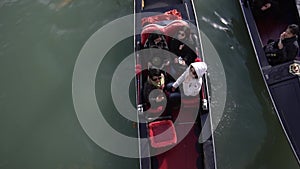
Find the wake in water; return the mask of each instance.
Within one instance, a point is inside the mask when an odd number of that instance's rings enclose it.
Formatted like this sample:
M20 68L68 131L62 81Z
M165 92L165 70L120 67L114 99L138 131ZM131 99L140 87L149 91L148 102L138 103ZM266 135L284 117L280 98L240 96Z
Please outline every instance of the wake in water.
M214 12L214 13L220 20L222 24L223 22L224 26L222 26L219 24L215 23L208 18L204 17L204 15L201 19L205 22L208 23L216 29L218 29L224 31L229 31L230 29L228 27L231 23L225 19L220 16L217 12Z
M39 0L37 1L45 5L49 5L49 8L53 10L59 10L67 6L72 5L70 4L74 1L72 0L61 0L57 2L52 2L52 0Z

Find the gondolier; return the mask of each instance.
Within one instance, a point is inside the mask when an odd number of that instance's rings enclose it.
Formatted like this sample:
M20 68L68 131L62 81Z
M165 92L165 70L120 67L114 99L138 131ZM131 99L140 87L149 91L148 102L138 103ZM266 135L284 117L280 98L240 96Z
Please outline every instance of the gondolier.
M299 30L298 25L294 24L290 24L285 31L281 33L280 38L275 42L271 42L271 46L272 44L275 49L279 49L277 50L273 50L277 52L273 54L271 54L267 53L268 60L271 66L272 65L278 65L278 64L287 62L295 60L295 58L299 55L299 51L298 38Z

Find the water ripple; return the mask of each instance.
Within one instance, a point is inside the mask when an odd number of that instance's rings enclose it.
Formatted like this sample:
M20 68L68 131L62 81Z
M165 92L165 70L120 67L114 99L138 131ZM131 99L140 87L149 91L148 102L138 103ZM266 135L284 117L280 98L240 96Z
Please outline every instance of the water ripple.
M66 33L71 33L75 32L75 30L69 29L64 29L60 28L56 25L54 25L56 24L52 25L50 32L54 34L59 37L68 34Z
M215 11L214 10L214 14L219 18L222 23L226 25L230 25L231 23L231 21L228 21L224 18L218 13Z
M49 4L51 0L38 0L38 2L44 5L48 5Z
M11 6L18 2L20 0L3 0L1 1L0 2L0 7L7 6Z
M225 27L211 21L210 19L203 16L201 19L205 22L206 22L212 26L216 29L218 29L224 31L229 31L229 28Z

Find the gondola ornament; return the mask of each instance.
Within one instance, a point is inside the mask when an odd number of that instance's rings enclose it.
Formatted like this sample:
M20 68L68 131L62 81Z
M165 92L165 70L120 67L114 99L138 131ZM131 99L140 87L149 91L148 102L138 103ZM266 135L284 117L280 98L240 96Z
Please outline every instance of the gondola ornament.
M291 74L300 76L300 64L296 63L294 63L289 66L289 71Z

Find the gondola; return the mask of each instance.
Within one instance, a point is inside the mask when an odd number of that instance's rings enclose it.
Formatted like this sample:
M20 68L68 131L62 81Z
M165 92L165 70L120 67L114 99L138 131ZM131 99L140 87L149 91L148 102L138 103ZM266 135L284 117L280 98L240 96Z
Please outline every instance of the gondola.
M296 56L295 60L274 65L271 66L268 61L265 53L264 48L272 39L274 40L278 39L281 33L291 24L300 24L299 13L296 5L300 1L290 0L278 0L272 2L270 8L264 11L257 11L252 1L241 0L240 4L252 43L260 69L262 75L276 113L287 138L299 164L300 150L300 122L299 124L300 116L300 75L296 68L300 65L299 56ZM298 42L299 44L299 37Z
M135 0L135 13L134 37L136 76L135 75L136 97L136 102L138 118L139 156L140 169L216 169L216 156L211 114L209 89L207 73L202 77L203 81L201 90L197 96L185 97L180 100L177 111L173 110L167 115L165 109L151 108L145 108L145 102L142 97L144 88L149 70L149 59L156 61L161 63L165 55L171 55L180 58L167 49L156 53L156 49L146 50L145 45L146 41L150 33L159 31L164 37L168 46L174 33L184 26L189 28L189 37L191 37L193 44L191 48L195 52L196 56L195 62L205 61L202 46L201 38L196 15L194 5L192 0ZM176 72L172 75L169 74L170 68L174 64L172 60L166 64L158 64L156 68L162 70L171 79L176 80L180 75L176 76ZM187 66L183 66L179 69L187 68Z

